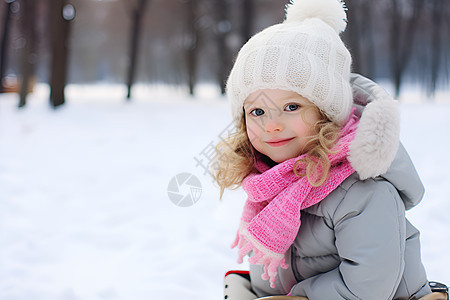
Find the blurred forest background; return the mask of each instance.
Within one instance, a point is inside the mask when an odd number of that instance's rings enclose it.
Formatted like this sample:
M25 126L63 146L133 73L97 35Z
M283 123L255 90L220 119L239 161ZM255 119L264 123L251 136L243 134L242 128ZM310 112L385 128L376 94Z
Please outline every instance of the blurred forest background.
M251 35L271 25L283 21L286 0L0 0L0 71L2 92L16 92L21 95L19 106L26 105L26 95L32 88L35 82L49 83L51 88L50 103L55 106L64 104L64 87L66 83L89 83L108 82L128 85L128 99L134 83L161 83L186 86L186 91L194 95L197 84L205 82L217 84L224 93L224 84L237 52ZM398 97L403 83L418 84L431 98L437 89L447 89L450 75L450 0L347 0L349 24L343 38L353 57L353 70L375 80L383 79L392 82Z

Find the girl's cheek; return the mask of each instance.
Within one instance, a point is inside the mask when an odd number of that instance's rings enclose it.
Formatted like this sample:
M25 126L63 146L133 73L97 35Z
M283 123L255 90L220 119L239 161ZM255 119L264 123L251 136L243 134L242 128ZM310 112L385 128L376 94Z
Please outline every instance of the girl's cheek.
M252 128L252 126L247 126L247 135L252 145L255 146L255 144L257 141L259 137L257 133L255 131L258 129L256 128Z

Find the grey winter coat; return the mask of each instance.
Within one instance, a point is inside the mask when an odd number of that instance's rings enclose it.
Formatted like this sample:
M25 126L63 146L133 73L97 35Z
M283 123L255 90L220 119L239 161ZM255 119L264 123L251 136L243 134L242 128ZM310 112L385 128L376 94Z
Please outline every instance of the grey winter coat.
M424 189L411 161L402 145L394 148L395 153L388 166L387 171L383 170L382 175L361 180L362 175L366 170L359 172L359 168L354 166L356 172L348 178L322 201L315 205L302 211L301 216L302 223L297 237L287 256L291 266L286 271L280 268L275 289L270 288L268 282L261 279L262 267L253 264L250 268L252 287L258 296L285 294L290 293L296 296L303 296L313 300L360 299L368 300L408 299L413 295L419 298L431 292L420 256L419 232L405 217L405 211L417 205L423 195ZM365 78L354 75L352 79L355 101L361 111L367 103L378 100L387 95L380 87ZM373 170L377 166L369 166Z

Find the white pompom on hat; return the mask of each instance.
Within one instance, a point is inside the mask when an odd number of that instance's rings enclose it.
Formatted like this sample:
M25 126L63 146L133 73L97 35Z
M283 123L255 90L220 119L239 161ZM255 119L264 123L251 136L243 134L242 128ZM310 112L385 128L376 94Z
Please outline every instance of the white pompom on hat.
M310 18L319 18L333 28L336 32L338 34L344 31L347 25L345 7L344 3L338 0L331 1L329 0L313 0L307 1L297 0L294 4L291 0L291 4L286 7L286 18L285 22L301 22Z
M243 116L243 105L246 98L253 92L263 89L281 89L296 92L311 101L323 111L330 119L341 126L348 120L352 105L352 90L350 84L350 77L351 55L338 35L346 28L346 15L344 3L338 0L296 0L286 7L286 18L283 23L271 26L253 36L240 50L227 82L227 93L230 101L233 119L236 126L241 123Z

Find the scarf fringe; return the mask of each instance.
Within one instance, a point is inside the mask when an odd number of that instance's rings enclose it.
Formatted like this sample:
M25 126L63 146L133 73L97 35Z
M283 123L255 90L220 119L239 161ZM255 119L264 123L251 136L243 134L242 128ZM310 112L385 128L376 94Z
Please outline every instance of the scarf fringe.
M271 288L275 288L275 283L278 272L277 273L278 267L285 269L289 267L285 260L285 254L276 253L262 246L247 230L248 222L241 222L236 238L231 247L232 248L238 247L238 259L237 261L239 264L243 262L243 258L251 252L253 251L254 255L250 257L248 261L252 264L263 265L264 267L264 273L260 276L264 280L269 280Z

